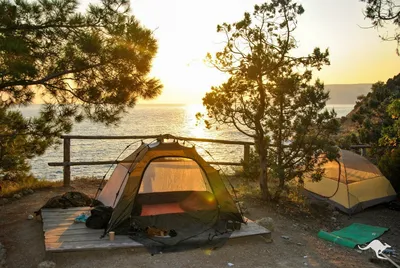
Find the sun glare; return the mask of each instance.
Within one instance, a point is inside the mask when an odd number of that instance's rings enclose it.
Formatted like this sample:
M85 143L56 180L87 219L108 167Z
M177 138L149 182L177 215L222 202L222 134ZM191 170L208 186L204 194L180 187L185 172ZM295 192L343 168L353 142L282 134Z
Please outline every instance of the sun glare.
M204 106L201 104L189 104L191 105L186 105L186 116L189 128L188 131L189 136L194 137L201 138L206 137L210 137L210 133L208 132L206 127L203 121L202 120L198 120L196 119L196 115L197 113L206 114L206 110Z

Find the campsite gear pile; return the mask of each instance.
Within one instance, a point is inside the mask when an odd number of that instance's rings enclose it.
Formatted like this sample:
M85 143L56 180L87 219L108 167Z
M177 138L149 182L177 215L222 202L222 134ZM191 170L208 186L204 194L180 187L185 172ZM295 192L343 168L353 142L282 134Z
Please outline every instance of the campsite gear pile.
M94 200L85 194L80 192L75 191L71 191L69 192L65 192L64 194L55 196L49 199L39 210L34 212L36 216L42 215L41 214L41 209L44 208L60 208L64 209L72 207L83 207L95 205L101 205L101 202Z
M89 206L91 205L93 201L90 197L83 193L75 191L69 191L71 192L67 192L62 195L58 195L49 199L46 203L42 208L63 208L63 209L71 207L82 207Z
M152 253L156 253L202 247L215 248L223 245L233 231L240 228L243 218L217 170L207 163L197 152L194 147L183 146L176 141L172 142L159 141L149 144L143 144L135 151L118 164L106 184L100 187L101 191L96 199L106 206L112 208L110 218L105 227L105 234L113 231L117 235L129 235L132 239L141 243Z
M389 202L396 199L396 192L387 178L385 178L376 166L362 156L346 150L340 150L340 158L336 161L331 161L324 164L325 173L319 182L313 182L311 176L304 179L304 188L309 195L317 199L322 199L327 201L340 210L350 215L361 211L369 207L382 203Z
M96 207L91 210L91 215L86 219L85 223L88 228L95 229L103 229L107 228L107 225L111 217L114 208L101 205Z

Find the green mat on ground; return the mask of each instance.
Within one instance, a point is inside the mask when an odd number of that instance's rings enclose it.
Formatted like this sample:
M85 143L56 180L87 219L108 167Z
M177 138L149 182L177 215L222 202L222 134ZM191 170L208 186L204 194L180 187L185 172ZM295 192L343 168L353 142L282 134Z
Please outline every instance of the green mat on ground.
M330 233L320 230L317 236L323 239L327 240L336 244L339 244L347 247L352 248L359 244L364 244L369 242L379 237L388 230L388 228L373 226L358 223L354 223L349 226L337 231Z

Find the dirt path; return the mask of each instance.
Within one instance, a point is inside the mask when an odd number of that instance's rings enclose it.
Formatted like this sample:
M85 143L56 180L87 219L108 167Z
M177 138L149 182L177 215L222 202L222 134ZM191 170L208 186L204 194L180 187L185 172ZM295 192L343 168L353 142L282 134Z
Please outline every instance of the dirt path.
M20 267L37 267L38 263L46 259L54 260L58 267L120 267L229 267L228 263L232 263L234 268L241 267L363 267L392 267L384 263L376 264L370 262L369 258L373 256L372 252L365 252L359 253L354 249L350 249L335 245L317 238L317 231L323 228L331 231L337 227L343 227L353 222L357 222L388 227L392 228L380 239L400 250L400 212L393 211L382 208L375 208L356 215L350 219L343 214L335 215L336 221L331 219L330 215L323 212L321 216L296 212L296 208L290 209L271 208L251 200L246 201L249 212L246 216L253 220L263 217L271 217L274 221L273 243L267 243L259 237L245 238L231 241L220 249L209 253L198 250L193 250L184 252L163 254L152 256L143 249L106 250L96 251L46 254L44 250L44 245L41 222L37 220L27 220L27 216L42 206L50 197L64 192L69 189L61 188L38 191L19 200L0 207L0 242L4 244L7 250L7 264L9 268ZM74 189L94 195L95 189L94 185L74 183ZM284 239L280 236L288 236L290 239Z

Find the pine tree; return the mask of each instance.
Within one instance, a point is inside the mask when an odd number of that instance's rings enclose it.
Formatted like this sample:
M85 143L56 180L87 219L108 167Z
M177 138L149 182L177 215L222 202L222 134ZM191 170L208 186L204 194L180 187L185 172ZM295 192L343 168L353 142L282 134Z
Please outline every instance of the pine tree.
M208 115L214 123L233 125L240 132L254 139L259 160L260 175L259 182L263 198L269 200L279 198L287 183L297 177L301 180L305 173L314 171L316 178L320 177L323 171L319 166L327 159L336 158L337 150L331 136L337 132L339 126L333 111L323 111L329 96L324 90L323 84L318 80L312 85L312 68L320 69L324 64L329 64L327 49L323 53L318 47L309 55L302 57L293 57L291 52L296 46L296 41L292 35L297 26L297 16L305 12L302 6L289 0L273 0L273 2L255 6L253 14L245 13L243 20L236 23L218 25L217 31L226 35L228 41L223 51L216 53L215 58L208 54L208 59L215 67L231 76L227 82L212 89L202 100L207 109ZM271 194L271 185L276 185L275 192Z

